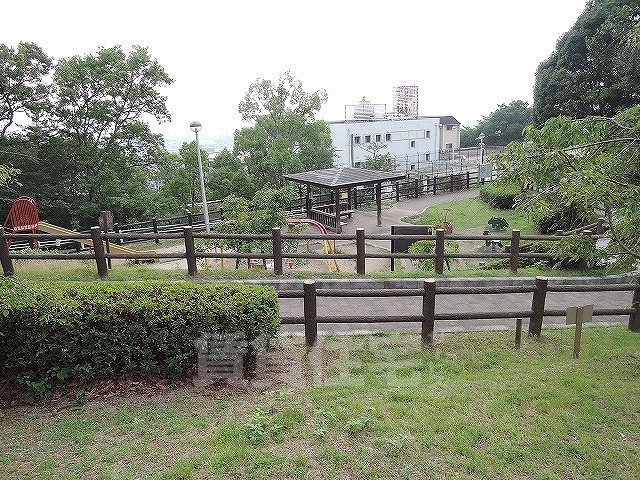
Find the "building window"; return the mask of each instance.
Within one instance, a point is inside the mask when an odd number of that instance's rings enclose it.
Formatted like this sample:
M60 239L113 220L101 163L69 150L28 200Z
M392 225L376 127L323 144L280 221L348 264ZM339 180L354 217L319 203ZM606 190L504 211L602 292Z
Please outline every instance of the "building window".
M355 144L359 144L360 142L360 136L354 136L354 142Z
M430 130L426 130L425 133L425 138L430 138Z
M453 130L453 125L446 125L446 130L449 131Z
M365 135L364 139L365 143L371 143L371 135Z
M446 145L446 149L448 150L452 150L453 148L453 144L451 143L447 143Z
M411 140L410 142L410 146L411 148L415 148L415 144L416 144L415 140Z
M380 142L381 140L381 134L376 134L375 136L375 140L376 142Z
M415 170L415 164L411 164L410 166L410 170Z
M430 160L430 153L426 153L425 156L425 161L429 162Z
M386 133L385 136L385 141L391 141L391 135L390 133Z

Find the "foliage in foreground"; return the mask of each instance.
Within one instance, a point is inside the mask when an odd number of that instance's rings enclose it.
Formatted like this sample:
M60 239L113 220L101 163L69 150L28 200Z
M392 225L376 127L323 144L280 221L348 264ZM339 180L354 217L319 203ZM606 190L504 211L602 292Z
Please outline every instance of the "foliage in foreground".
M283 341L282 356L288 359L285 379L265 392L254 390L180 391L151 398L144 396L94 402L64 410L55 407L11 410L0 415L0 460L5 475L13 477L119 478L168 478L306 479L366 478L371 480L433 478L475 479L508 478L635 480L640 477L639 374L638 338L623 327L585 328L580 359L571 359L573 329L544 330L540 340L523 337L522 350L514 350L512 332L438 335L433 349L421 350L418 335L355 335L348 337L320 336L317 359L307 353L300 338Z
M612 118L590 117L575 120L568 117L557 117L550 119L541 128L527 127L524 143L510 143L503 153L496 154L493 158L501 180L523 186L534 186L538 194L523 198L519 205L525 211L533 215L552 209L573 209L587 217L594 215L606 217L609 232L613 239L609 254L618 261L628 263L634 259L640 260L640 182L640 152L637 146L640 141L640 106L635 106L624 111Z
M195 365L196 353L194 342L202 333L227 333L242 332L249 340L263 333L271 336L277 332L279 324L277 296L271 287L234 285L209 285L157 282L123 283L117 282L84 284L72 283L16 283L5 281L0 287L0 368L7 371L27 388L30 399L49 395L54 381L71 379L85 381L106 376L143 375L178 376Z

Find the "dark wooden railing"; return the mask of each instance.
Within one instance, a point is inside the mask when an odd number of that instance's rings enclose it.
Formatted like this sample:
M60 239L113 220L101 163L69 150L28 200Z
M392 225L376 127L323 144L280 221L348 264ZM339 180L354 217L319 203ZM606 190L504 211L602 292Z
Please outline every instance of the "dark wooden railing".
M310 346L316 343L318 323L373 323L416 322L421 324L421 336L424 343L429 344L433 341L435 321L490 319L514 319L521 326L522 318L529 318L529 335L540 337L544 316L566 316L566 309L545 309L546 294L550 292L585 292L628 291L633 292L631 308L594 309L593 316L616 315L629 315L628 329L633 332L640 332L640 283L585 285L549 285L547 277L536 277L534 285L475 287L439 287L435 279L425 279L421 289L318 289L314 280L304 281L303 290L278 291L278 297L283 298L302 298L304 317L282 317L282 324L304 325L306 343ZM422 310L419 315L375 316L354 316L342 317L328 316L318 317L316 297L349 297L353 298L374 297L423 297ZM435 313L436 295L453 295L462 296L460 303L466 303L465 295L490 294L520 294L532 293L531 309L508 311ZM516 344L519 344L520 331L516 326Z
M356 272L362 275L366 273L365 264L366 258L403 259L435 259L435 273L443 274L446 259L454 258L477 259L509 259L510 270L515 273L518 269L520 260L528 258L539 259L554 259L552 254L522 252L520 248L521 241L532 240L558 241L566 237L559 235L521 235L519 230L513 230L510 235L445 235L444 229L436 229L435 235L365 234L364 229L356 229L356 235L311 233L291 234L282 234L279 228L274 228L271 234L251 235L245 234L195 233L192 226L182 227L181 231L172 233L103 233L98 226L91 228L91 233L65 234L9 234L0 229L0 257L5 275L13 274L12 259L23 259L63 260L72 259L95 259L100 275L106 275L107 271L100 268L104 261L112 259L143 260L174 259L187 258L190 275L197 274L196 259L203 258L269 259L274 260L274 272L281 275L283 259L356 259ZM17 240L72 240L79 243L89 238L94 244L93 253L14 253L7 248L7 243L10 238ZM117 243L121 241L158 241L162 239L182 239L185 245L185 252L165 253L113 253L102 247L102 241ZM248 241L270 240L273 253L257 252L196 252L195 239L232 239ZM289 240L297 241L320 240L355 241L356 252L352 254L283 252L283 242ZM435 253L429 254L395 253L390 252L376 253L366 251L366 240L435 240ZM494 244L503 241L510 241L509 252L445 253L445 240L463 241L471 240ZM327 215L326 222L336 217L316 210L316 215ZM590 229L581 233L597 240L598 235L591 235Z

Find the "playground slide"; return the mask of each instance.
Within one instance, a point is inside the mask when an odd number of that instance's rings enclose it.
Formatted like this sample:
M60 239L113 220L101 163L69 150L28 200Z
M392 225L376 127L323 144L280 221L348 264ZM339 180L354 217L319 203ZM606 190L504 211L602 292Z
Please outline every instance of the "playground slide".
M46 233L55 234L77 234L77 232L45 222L40 221L38 225L38 230ZM138 251L119 245L110 242L109 246L110 252L114 253L133 254L143 253L148 254L155 254L155 251ZM82 244L93 245L92 239L82 239ZM158 258L153 261L157 262Z

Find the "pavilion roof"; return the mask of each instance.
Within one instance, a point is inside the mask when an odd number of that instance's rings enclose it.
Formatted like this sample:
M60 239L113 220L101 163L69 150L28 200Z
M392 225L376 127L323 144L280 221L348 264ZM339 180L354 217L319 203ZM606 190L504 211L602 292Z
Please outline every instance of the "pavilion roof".
M406 175L395 172L384 172L359 168L352 168L341 166L331 168L284 175L285 179L294 181L299 183L311 185L329 189L345 188L382 182L403 179Z

